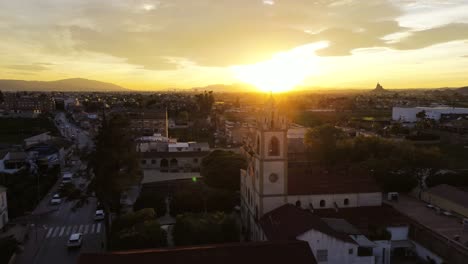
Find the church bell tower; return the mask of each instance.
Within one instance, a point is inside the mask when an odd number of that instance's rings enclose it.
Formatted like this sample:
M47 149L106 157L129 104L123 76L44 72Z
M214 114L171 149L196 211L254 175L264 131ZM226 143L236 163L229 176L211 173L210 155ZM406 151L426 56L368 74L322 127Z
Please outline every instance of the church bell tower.
M288 122L287 117L281 114L272 95L271 94L265 105L263 110L257 119L257 125L254 160L255 164L255 185L258 196L257 218L271 210L279 203L284 203L287 195L287 174L288 164L287 159L288 149L287 138Z

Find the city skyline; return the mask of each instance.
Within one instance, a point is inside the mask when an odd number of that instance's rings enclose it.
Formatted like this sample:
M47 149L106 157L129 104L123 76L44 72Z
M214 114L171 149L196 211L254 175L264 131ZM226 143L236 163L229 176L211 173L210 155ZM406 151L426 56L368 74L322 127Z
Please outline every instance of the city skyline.
M119 0L102 2L88 1L64 1L46 0L41 2L19 1L3 1L0 13L0 31L3 37L0 56L0 78L46 81L78 77L114 83L130 89L143 90L201 87L212 84L249 83L264 91L283 91L296 86L330 88L370 88L378 81L389 88L415 88L459 87L467 85L465 74L468 70L468 18L466 1L406 1L402 0L356 1L207 1L127 1Z

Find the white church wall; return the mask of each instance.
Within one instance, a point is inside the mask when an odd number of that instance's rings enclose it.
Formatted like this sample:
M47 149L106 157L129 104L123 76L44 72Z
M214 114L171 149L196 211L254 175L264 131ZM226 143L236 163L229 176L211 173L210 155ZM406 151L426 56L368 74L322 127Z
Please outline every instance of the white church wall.
M432 252L421 245L413 241L412 241L415 246L415 251L418 257L423 260L427 261L430 259L434 261L433 263L440 264L445 263L443 259L433 253Z
M382 204L382 193L378 192L374 193L359 193L358 196L358 206L381 206Z
M339 240L335 238L320 232L312 229L297 237L298 240L307 241L318 263L322 264L331 263L350 264L361 263L363 262L358 261L357 254L357 245ZM317 250L327 250L327 261L320 261L317 255Z
M381 240L377 241L372 241L378 246L373 248L373 254L375 257L375 264L390 264L391 256L391 245L390 241L384 240Z
M285 204L283 195L279 197L264 197L263 200L263 214L265 214Z
M278 194L284 194L284 169L285 163L282 161L270 161L264 162L263 171L263 195ZM277 175L276 181L271 181L270 176L273 173Z
M407 226L401 226L399 227L386 227L387 231L391 233L391 240L394 241L403 240L407 240L408 238L409 227Z

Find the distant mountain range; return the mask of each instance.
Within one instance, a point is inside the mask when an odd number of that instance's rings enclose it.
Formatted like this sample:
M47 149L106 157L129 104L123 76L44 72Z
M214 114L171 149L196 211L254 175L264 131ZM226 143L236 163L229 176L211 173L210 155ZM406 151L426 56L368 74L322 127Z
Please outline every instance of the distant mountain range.
M0 79L0 91L43 91L47 92L54 91L70 91L93 92L138 92L133 90L111 83L81 78L71 78L69 79L65 79L53 81L28 81L20 80ZM224 92L240 92L259 91L254 86L242 83L235 83L233 84L215 84L202 87L195 87L187 89L181 89L175 88L163 89L166 91L174 90L181 91L194 91L201 92L205 91ZM341 91L364 92L369 90L365 88L359 89L355 89L337 88L337 89L313 87L299 87L292 91L294 92L317 91L323 91L336 92ZM427 89L430 90L453 91L463 94L468 94L468 86L458 88L452 87L446 87ZM383 93L403 91L408 89L394 89L388 90L378 83L375 88L370 91L373 93Z
M66 79L54 81L32 81L16 80L0 79L0 90L5 91L71 91L94 92L105 92L114 91L119 92L132 91L126 88L110 83L97 81L80 78L72 78L70 79Z
M462 87L455 90L458 92L464 94L468 94L468 86L464 86L466 87Z

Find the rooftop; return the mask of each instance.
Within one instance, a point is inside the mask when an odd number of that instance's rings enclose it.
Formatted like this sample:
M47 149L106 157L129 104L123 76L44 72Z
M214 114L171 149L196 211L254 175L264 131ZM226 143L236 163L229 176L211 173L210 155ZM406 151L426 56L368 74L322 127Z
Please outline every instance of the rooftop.
M355 243L346 233L339 232L332 228L324 221L309 211L290 204L286 204L276 209L271 211L263 216L260 220L260 224L266 236L270 240L294 240L298 236L310 230L315 230L349 243Z
M436 186L429 189L428 192L434 195L436 195L451 201L462 206L466 208L468 208L468 193L457 188L446 184L442 184L437 186Z
M367 236L370 226L380 226L384 227L393 226L403 226L409 224L409 219L405 216L390 206L385 204L381 206L353 207L355 208L338 208L338 210L332 209L315 209L313 213L315 215L322 218L335 218L344 219L365 235Z
M398 211L433 231L451 240L456 236L460 236L460 243L463 244L468 242L468 233L464 229L460 218L453 216L448 216L441 214L437 214L435 209L428 208L426 203L422 201L407 195L400 194L399 197L398 202L392 202L392 206Z
M312 264L316 263L315 259L306 241L282 241L280 242L259 242L243 243L221 244L171 248L137 250L120 252L100 253L84 253L79 256L78 264L100 264L104 263L123 264L132 264L137 263L141 264L154 263L179 263L202 264L218 263L229 264L256 264L260 263L277 264L289 263L293 259L295 264Z
M381 191L374 179L365 171L354 171L342 170L328 171L322 168L310 165L306 162L302 163L292 163L288 164L288 195L295 195L326 194L362 193L370 193L381 192Z

